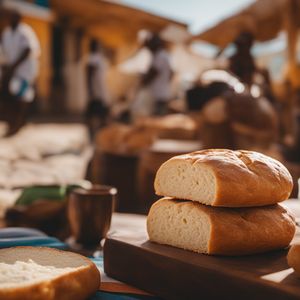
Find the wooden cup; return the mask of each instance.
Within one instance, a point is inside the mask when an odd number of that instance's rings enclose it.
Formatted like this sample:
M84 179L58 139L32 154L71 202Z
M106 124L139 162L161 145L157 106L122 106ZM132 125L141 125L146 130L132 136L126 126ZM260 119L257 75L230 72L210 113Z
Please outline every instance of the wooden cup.
M114 204L117 193L117 189L111 186L95 185L90 189L86 189L80 188L73 190L70 194L68 201L68 216L71 232L76 242L85 245L98 245L102 239L105 238L110 227Z

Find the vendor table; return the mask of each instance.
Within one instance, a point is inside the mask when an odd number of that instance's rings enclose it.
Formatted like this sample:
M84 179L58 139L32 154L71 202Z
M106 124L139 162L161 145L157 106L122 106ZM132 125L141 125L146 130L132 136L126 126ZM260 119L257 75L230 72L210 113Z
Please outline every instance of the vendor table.
M291 268L287 265L286 258L287 250L282 250L263 254L235 257L207 256L164 245L160 245L149 242L145 228L145 218L136 219L131 215L125 216L120 215L115 217L111 232L106 241L104 248L104 270L110 276L138 287L167 299L195 299L195 295L202 295L204 299L240 299L241 294L243 299L283 299L300 300L300 280L296 277ZM295 199L283 202L296 215L298 224L300 219L300 201ZM300 232L298 227L297 233L293 242L300 242ZM126 226L127 219L131 223Z
M106 251L113 250L109 252L105 252L105 263L103 260L103 252L100 250L92 252L94 256L92 259L98 267L101 273L101 286L98 293L90 300L108 299L106 300L145 299L160 299L149 294L151 292L156 295L162 295L159 291L163 288L170 290L176 287L176 283L173 283L172 288L167 286L167 282L171 278L175 278L174 274L171 276L164 274L168 265L168 261L160 263L159 261L162 249L166 247L170 250L171 256L180 253L187 256L191 255L195 258L198 257L196 264L205 260L205 264L209 265L209 261L222 260L222 258L206 256L200 254L196 254L171 247L153 244L147 241L146 224L146 217L141 215L114 213L112 219L111 229L110 229ZM159 277L164 280L149 285L141 284L141 275L145 275L144 278L149 277L149 269L140 270L148 256L143 256L135 257L136 249L132 252L131 259L128 259L128 245L132 244L133 239L138 243L142 243L144 247L148 248L149 252L156 252L154 259L148 257L153 266L150 275L155 277ZM283 202L296 215L299 225L300 215L300 200L294 199ZM124 251L117 251L121 248L115 248L113 244L115 241L119 242L121 237L125 246ZM122 279L131 285L122 282L107 276L104 271L104 264L109 275L121 280ZM124 278L124 266L125 264L128 271ZM135 285L148 291L148 292L137 288L132 285ZM226 299L230 296L225 294L221 298ZM255 260L255 257L249 256L250 260ZM279 254L271 254L269 255L274 257ZM282 276L288 276L292 273L287 274L282 274ZM171 263L169 267L176 269ZM153 291L154 285L158 292ZM141 236L144 241L138 241ZM169 262L175 260L169 257ZM300 299L300 293L298 298L290 298L293 299ZM273 278L265 279L272 281ZM298 239L300 233L298 229ZM251 267L251 263L248 263L249 267ZM238 259L243 260L243 258L236 258ZM211 280L214 280L214 275ZM279 274L272 274L277 276Z

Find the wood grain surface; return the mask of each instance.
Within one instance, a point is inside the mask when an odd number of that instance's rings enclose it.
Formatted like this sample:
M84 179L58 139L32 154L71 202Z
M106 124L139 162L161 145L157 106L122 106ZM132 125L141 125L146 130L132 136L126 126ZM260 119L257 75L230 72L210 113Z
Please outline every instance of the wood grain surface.
M295 275L292 269L287 264L286 258L287 250L283 250L259 255L236 257L209 256L149 242L146 234L132 231L131 236L127 231L126 235L115 235L107 239L104 248L104 267L107 275L166 299L254 299L291 300L300 299L300 280ZM300 241L300 234L299 230L293 242Z

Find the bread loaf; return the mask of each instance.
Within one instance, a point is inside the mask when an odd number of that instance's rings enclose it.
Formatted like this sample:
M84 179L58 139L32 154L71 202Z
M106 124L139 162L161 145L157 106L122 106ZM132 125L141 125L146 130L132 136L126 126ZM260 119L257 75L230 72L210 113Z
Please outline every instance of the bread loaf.
M184 114L168 114L170 115L163 116L147 117L139 119L135 124L138 127L146 128L151 130L156 133L157 137L161 139L167 139L188 140L192 140L196 138L198 128L196 122L190 117Z
M291 241L295 233L295 222L292 216L281 206L277 204L275 205L257 208L219 208L207 206L196 202L189 201L177 200L170 198L163 198L155 203L151 208L147 220L147 227L149 239L154 242L173 246L196 252L217 255L245 255L264 252L287 247Z
M154 186L157 195L173 197L180 199L193 200L207 205L229 207L242 207L261 206L273 204L287 199L291 193L293 184L291 175L288 171L280 162L265 155L251 151L236 151L221 149L213 149L199 151L184 155L176 156L165 162L159 169L156 175Z
M156 136L154 132L150 129L141 127L137 127L120 124L113 124L104 128L97 134L96 139L96 145L101 151L118 155L135 155L152 145L154 141Z
M96 266L88 259L80 255L74 253L47 248L27 247L18 247L14 248L9 248L0 250L0 300L74 300L82 300L86 299L98 290L100 283L100 274Z
M300 244L294 244L290 249L287 258L289 266L293 268L298 276L300 277Z

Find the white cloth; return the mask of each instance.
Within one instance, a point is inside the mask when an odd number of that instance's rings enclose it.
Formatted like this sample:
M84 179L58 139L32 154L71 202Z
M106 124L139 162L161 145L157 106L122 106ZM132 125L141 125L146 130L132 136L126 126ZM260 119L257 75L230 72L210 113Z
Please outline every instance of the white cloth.
M158 73L154 79L149 86L149 90L155 100L166 101L170 100L171 94L170 88L171 82L171 74L172 72L170 62L170 58L168 52L163 49L155 53L154 53L150 67L155 69Z
M1 41L5 62L6 64L11 65L15 63L26 48L30 48L30 55L16 68L14 76L15 76L25 80L29 83L33 83L36 78L38 74L38 59L40 55L40 45L37 37L31 27L24 23L20 23L14 31L11 27L8 27L4 30Z
M92 97L95 99L100 99L104 101L104 103L109 104L108 101L108 96L106 86L106 75L107 65L105 59L101 53L97 52L98 53L90 53L87 59L87 65L91 66L95 68L95 71L91 80Z

